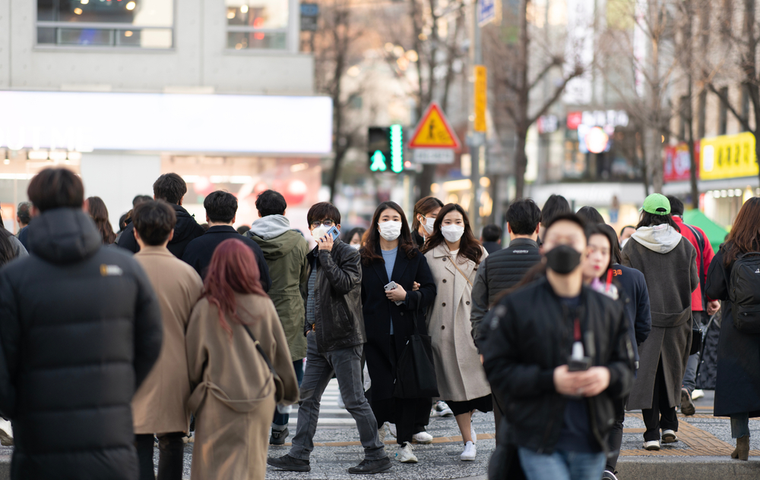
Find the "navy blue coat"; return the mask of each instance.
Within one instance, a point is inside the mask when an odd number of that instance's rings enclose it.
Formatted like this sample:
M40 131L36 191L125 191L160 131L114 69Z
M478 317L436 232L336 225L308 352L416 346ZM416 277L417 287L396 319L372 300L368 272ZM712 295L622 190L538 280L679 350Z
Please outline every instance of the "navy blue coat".
M425 257L415 248L416 255L409 259L400 246L390 279L389 280L383 260L377 260L369 265L362 265L362 294L363 312L367 342L364 349L372 383L372 401L389 399L393 397L396 362L402 353L408 336L413 334L415 321L420 334L427 334L425 311L434 300L436 295L436 285ZM384 288L391 280L402 286L407 292L406 302L398 306L386 297ZM393 321L395 348L395 356L391 356L391 345L390 326ZM412 291L414 281L420 284L419 291ZM380 256L379 246L377 252Z
M175 211L177 221L174 230L174 234L167 247L170 252L176 257L181 259L188 244L194 239L204 234L203 228L197 223L194 217L187 212L182 206L174 204L169 204ZM134 236L134 223L129 223L119 238L117 245L122 248L130 251L136 253L141 249Z
M227 239L233 238L241 241L251 248L256 258L260 273L260 281L264 290L268 291L271 285L271 281L268 267L261 249L257 243L248 237L241 235L231 226L215 226L209 228L207 232L199 237L189 242L181 258L184 261L194 268L202 278L204 278L214 252L217 246Z
M651 330L651 317L649 296L644 275L636 269L617 264L612 267L615 280L618 284L621 291L626 315L629 321L629 333L634 351L635 360L638 364L639 359L638 346L646 340Z

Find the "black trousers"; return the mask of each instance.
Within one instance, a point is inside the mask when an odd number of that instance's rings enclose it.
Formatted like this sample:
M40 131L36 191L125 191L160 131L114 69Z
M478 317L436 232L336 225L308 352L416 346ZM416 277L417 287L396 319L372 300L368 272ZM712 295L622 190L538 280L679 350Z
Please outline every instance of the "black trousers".
M159 453L158 480L182 480L183 469L184 445L183 439L184 433L181 432L165 433L157 435L159 442ZM135 436L135 441L138 455L140 476L140 480L155 480L153 453L154 453L154 434L140 434Z
M499 429L501 425L504 414L504 407L506 406L503 401L498 394L494 391L492 391L493 405L493 409L495 421L496 428L495 429L495 442L498 446L500 442L499 437Z
M678 421L675 406L669 406L668 393L666 386L661 357L660 359L656 374L653 393L652 405L652 409L642 409L643 419L646 426L646 431L644 434L645 441L649 441L660 440L660 429L665 430L669 429L678 432Z
M607 457L606 470L611 472L615 472L617 462L620 454L620 450L622 445L622 441L625 416L625 407L628 397L621 399L616 407L616 416L615 421L609 432L608 439L608 446L609 452Z

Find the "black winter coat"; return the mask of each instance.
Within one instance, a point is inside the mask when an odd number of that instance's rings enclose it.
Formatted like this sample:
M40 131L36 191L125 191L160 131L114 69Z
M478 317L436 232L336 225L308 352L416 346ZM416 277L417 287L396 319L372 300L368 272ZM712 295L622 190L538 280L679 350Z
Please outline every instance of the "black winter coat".
M642 344L648 337L651 330L651 316L648 291L644 275L639 271L633 268L615 264L612 268L615 280L618 284L623 295L624 308L629 322L629 334L631 338L636 365L639 361L638 345Z
M160 354L162 335L160 307L149 280L137 262L120 249L102 246L100 235L88 215L79 209L61 208L42 213L29 227L31 256L10 263L0 271L0 340L9 375L0 388L2 413L11 419L15 437L11 474L14 479L122 479L137 480L138 464L134 442L131 400L136 390L146 377Z
M366 336L362 312L361 295L362 270L359 252L337 238L330 251L314 249L306 257L312 269L317 268L314 293L315 297L315 331L318 350L321 353L362 345L366 342ZM305 335L312 327L305 317L304 324ZM304 293L304 305L307 305L309 292Z
M485 360L484 365L491 386L506 402L505 416L509 424L508 433L509 443L541 453L552 453L560 435L567 398L556 392L553 380L553 372L556 367L567 364L573 341L573 320L545 277L517 291L498 302L489 321L490 335L482 351ZM588 333L583 334L586 354L592 358L594 366L606 366L610 371L610 383L608 388L598 396L586 399L590 415L591 430L601 449L607 450L606 437L615 420L615 404L629 392L633 382L633 354L626 320L621 304L584 286L581 293L581 327L583 332L593 332L593 346L589 343Z
M728 416L735 413L749 413L750 417L760 417L760 335L745 334L738 331L734 326L732 311L733 307L729 299L731 271L733 264L727 267L724 262L727 251L725 245L717 253L709 266L706 283L706 294L710 299L721 300L722 319L720 329L714 411L714 416Z
M416 255L410 260L400 246L392 272L392 279L388 279L385 265L381 259L369 265L362 265L362 296L364 323L367 336L367 342L364 349L372 383L372 401L389 399L393 397L396 366L398 360L404 350L407 338L414 333L414 322L417 326L418 333L426 335L425 309L434 301L436 294L436 286L425 256L415 249ZM387 298L383 287L392 280L405 289L408 295L404 303L398 306ZM390 333L391 320L394 328L395 356L391 356ZM419 291L412 291L414 281L420 284ZM379 247L377 253L381 255Z
M525 238L519 238L511 241L508 247L489 256L482 262L477 274L472 290L472 308L471 313L472 335L477 344L481 331L478 327L495 301L503 292L519 283L527 272L540 261L539 245L533 240Z
M260 273L260 281L265 292L268 292L271 284L271 280L268 267L262 251L259 245L249 237L241 235L231 226L212 226L207 232L191 241L186 247L181 259L195 269L198 274L205 279L206 272L216 247L222 242L231 238L239 240L249 247L255 256Z
M194 239L204 234L204 230L197 222L181 205L169 204L175 210L177 221L174 231L174 235L167 247L172 254L181 259L184 253L186 246ZM119 238L117 245L134 253L138 252L140 248L134 236L134 224L130 222Z

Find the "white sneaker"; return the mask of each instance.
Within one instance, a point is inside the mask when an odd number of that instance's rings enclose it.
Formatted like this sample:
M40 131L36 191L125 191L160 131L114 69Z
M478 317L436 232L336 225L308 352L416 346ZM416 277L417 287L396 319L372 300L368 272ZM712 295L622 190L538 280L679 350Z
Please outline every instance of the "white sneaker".
M339 393L338 397L337 402L338 407L342 409L346 409L346 407L341 395Z
M389 433L395 438L397 438L397 432L396 425L391 423L387 423Z
M396 459L401 463L418 463L418 458L414 454L412 448L412 443L406 442L400 447L398 452L396 455Z
M652 451L659 451L660 449L660 441L658 440L654 440L652 441L648 441L644 442L643 447L645 450Z
M14 443L13 438L13 434L12 427L10 422L4 419L0 418L0 444L3 446L13 446Z
M671 429L666 429L668 430L663 430L662 435L662 443L674 443L678 441L678 438L675 432Z
M384 444L386 436L386 427L385 429L386 424L382 424L379 428L378 431L378 435L380 442Z
M444 401L438 401L431 410L430 417L444 417L453 416L453 412Z
M471 422L471 426L470 431L473 444L477 444L477 434L474 428L474 426Z
M460 460L465 461L474 461L476 458L477 450L475 444L471 442L466 442L463 453L460 456Z
M703 390L699 389L695 389L692 393L691 397L693 402L694 401L704 397L704 393Z
M413 441L419 444L429 444L433 442L434 438L433 436L428 433L424 431L423 431L413 435Z

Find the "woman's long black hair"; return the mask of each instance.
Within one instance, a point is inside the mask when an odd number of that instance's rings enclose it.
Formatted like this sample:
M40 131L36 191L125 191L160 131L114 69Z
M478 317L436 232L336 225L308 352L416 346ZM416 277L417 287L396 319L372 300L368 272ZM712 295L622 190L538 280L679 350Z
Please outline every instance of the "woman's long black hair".
M418 251L412 239L408 223L402 208L393 201L380 203L373 215L371 224L368 230L364 234L362 246L360 253L363 265L369 265L376 261L385 262L379 251L380 232L377 226L382 212L388 209L394 210L400 215L402 224L401 233L399 239L399 246L410 260L417 255Z
M646 212L642 212L641 219L636 228L637 230L642 227L649 227L664 224L668 224L680 233L680 228L675 222L670 214L664 215L653 214Z

